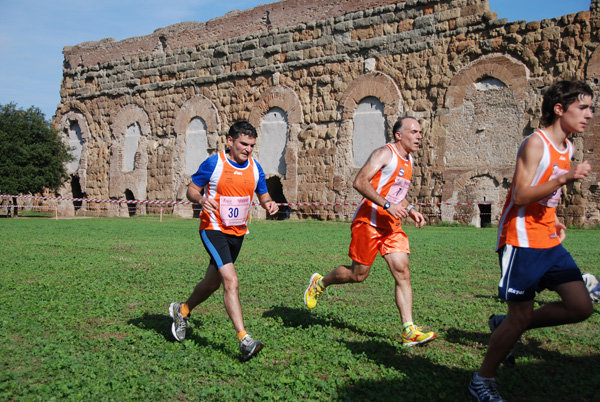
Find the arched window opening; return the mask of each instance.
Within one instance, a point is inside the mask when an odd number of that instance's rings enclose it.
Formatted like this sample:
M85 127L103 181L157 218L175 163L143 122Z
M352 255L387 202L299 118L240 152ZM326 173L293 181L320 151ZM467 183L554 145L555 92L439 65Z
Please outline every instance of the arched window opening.
M124 171L131 171L135 170L136 154L138 148L139 140L141 133L141 129L139 123L135 123L127 127L126 131L125 140L124 154L125 159L124 164Z
M74 160L69 163L68 167L71 172L75 171L78 169L81 158L82 151L83 147L83 142L81 129L79 125L76 121L71 121L67 132L69 140L69 144L71 155L73 156Z
M191 120L187 130L185 139L186 143L185 154L185 173L191 175L195 173L200 165L208 156L207 147L208 149L207 136L207 126L204 120L199 117L195 117Z
M288 130L288 122L287 115L281 108L271 108L264 117L261 124L260 155L260 163L266 175L273 174L286 175L285 149L287 144Z
M355 112L354 117L353 146L354 167L359 168L364 165L373 151L386 143L384 110L383 105L376 97L365 97L358 105Z
M498 79L493 77L486 77L475 83L475 86L477 90L483 91L487 90L496 89L506 88L507 86L505 83Z

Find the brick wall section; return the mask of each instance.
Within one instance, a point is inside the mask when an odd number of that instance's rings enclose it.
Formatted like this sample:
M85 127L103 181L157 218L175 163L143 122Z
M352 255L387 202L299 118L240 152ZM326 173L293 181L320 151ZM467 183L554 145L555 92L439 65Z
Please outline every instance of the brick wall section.
M185 106L199 97L210 106L201 110L214 110L209 136L212 150L223 149L229 123L239 119L250 119L257 126L270 107L280 107L295 118L290 127L286 157L288 176L281 179L291 202L351 202L359 198L349 186L356 171L352 166L352 118L357 103L365 96L375 96L384 103L387 126L406 111L421 119L426 135L422 149L416 155L418 177L411 192L414 201L435 202L463 199L478 175L487 175L497 183L499 196L505 191L505 165L465 170L444 163L448 128L470 109L469 92L475 82L490 77L501 80L512 92L520 111L517 130L524 136L539 126L538 116L543 88L557 79L585 79L598 91L599 70L590 67L599 57L600 1L592 0L589 10L548 20L510 22L498 19L486 0L286 0L235 13L203 23L187 22L162 28L149 35L116 42L110 38L66 48L61 96L54 123L64 129L72 112L85 116L90 139L84 146L87 168L85 194L98 198L117 197L123 188L147 188L141 198L171 200L181 196L181 188L190 180L181 174L179 138L185 125L180 116L188 110ZM111 155L118 155L122 132L114 128L114 117L133 104L147 116L148 132L144 152L148 154L147 186L141 186L107 165ZM598 178L594 176L577 187L562 209L599 220L597 201ZM576 138L580 160L594 148L592 139L600 129L596 122L589 132ZM109 194L110 181L118 182L119 191ZM501 121L496 123L485 130L502 129ZM431 207L425 212L439 213L439 207ZM597 172L600 160L592 158Z

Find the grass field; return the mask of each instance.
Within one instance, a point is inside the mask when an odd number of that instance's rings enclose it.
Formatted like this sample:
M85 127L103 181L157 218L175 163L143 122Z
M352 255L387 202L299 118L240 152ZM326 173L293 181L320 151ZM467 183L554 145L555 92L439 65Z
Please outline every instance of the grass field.
M39 218L0 219L0 401L231 401L236 400L305 401L470 401L465 385L483 358L489 337L487 316L505 311L506 307L495 298L499 270L494 249L496 232L495 228L445 227L406 228L412 247L411 261L415 323L437 332L439 339L424 347L402 348L400 319L393 299L393 280L383 260L378 257L365 283L328 288L313 311L306 310L301 298L312 272L325 273L348 260L349 224L344 222L296 221L253 221L236 267L240 280L240 294L247 330L267 346L257 357L246 363L240 363L237 339L222 302L222 290L193 311L187 339L182 343L172 342L168 304L173 301L184 301L204 274L207 258L197 232L198 220L150 217L59 220ZM503 396L511 401L600 401L600 306L596 304L593 316L582 324L529 331L517 349L517 367L500 369L498 379ZM582 269L600 276L599 230L570 229L565 244ZM554 294L546 291L539 296L539 303L557 300Z

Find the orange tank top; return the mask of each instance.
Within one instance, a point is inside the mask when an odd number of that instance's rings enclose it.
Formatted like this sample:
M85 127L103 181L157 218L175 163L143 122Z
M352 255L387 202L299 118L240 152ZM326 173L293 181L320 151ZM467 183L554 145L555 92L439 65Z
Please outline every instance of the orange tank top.
M515 207L512 200L513 182L507 196L500 221L496 250L507 244L519 247L535 248L540 249L553 247L561 243L556 232L555 220L556 216L556 206L559 204L562 190L560 188L552 194L540 201L521 207ZM566 139L566 149L562 151L557 150L541 129L530 135L537 135L542 138L544 145L544 151L531 185L536 186L547 182L568 172L570 168L570 161L573 155L573 146L570 141Z
M405 198L408 192L411 182L413 171L413 159L409 153L408 159L403 159L392 144L386 144L392 153L392 158L391 162L376 173L370 182L375 191L391 203L400 204ZM356 211L353 220L368 223L378 228L394 231L401 230L401 221L394 218L381 207L365 198L363 198Z
M231 235L241 236L248 233L247 224L251 203L259 178L259 172L256 164L251 156L248 160L248 164L242 168L234 166L227 158L224 150L218 153L218 161L208 183L205 188L206 197L218 202L219 206L218 210L212 214L203 209L200 215L200 230L218 230Z

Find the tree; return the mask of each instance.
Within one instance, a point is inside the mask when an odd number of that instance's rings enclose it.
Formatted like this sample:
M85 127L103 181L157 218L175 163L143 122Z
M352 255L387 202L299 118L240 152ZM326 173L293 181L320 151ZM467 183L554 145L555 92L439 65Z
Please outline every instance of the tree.
M50 122L46 120L40 109L33 106L26 110L18 109L14 103L0 106L0 194L11 195L33 193L41 193L44 189L57 190L68 177L66 170L65 163L73 160L69 148L61 139L57 130L52 128Z

